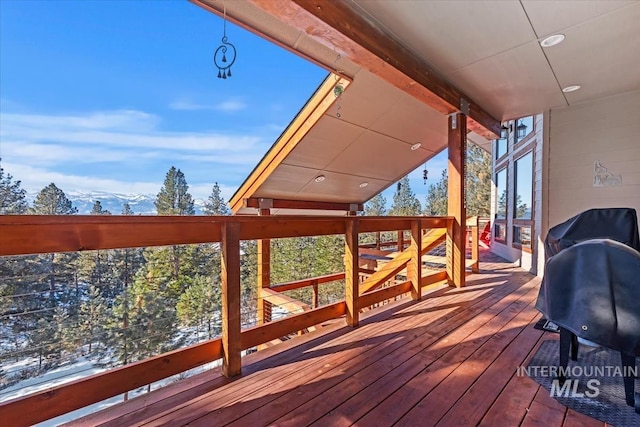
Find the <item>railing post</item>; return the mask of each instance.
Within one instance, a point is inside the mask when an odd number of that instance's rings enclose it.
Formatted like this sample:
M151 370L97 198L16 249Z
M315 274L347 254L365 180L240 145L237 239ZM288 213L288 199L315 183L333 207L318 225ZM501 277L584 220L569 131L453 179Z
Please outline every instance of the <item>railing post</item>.
M318 281L316 280L314 280L312 284L313 294L312 308L314 308L314 309L318 307Z
M474 261L471 267L472 273L479 273L479 221L478 217L475 217L475 221L471 228L471 256Z
M261 239L257 241L257 254L258 259L257 278L258 283L257 295L258 299L257 303L258 317L257 321L259 325L269 322L271 319L271 304L265 301L262 289L270 287L270 239ZM270 216L270 209L260 209L260 216Z
M346 310L346 324L353 327L358 326L359 320L358 302L359 290L359 270L358 237L358 221L355 219L347 219L346 221L344 262L345 266L345 288Z
M400 230L397 232L397 236L398 252L402 252L404 249L404 230Z
M224 222L222 226L221 245L222 255L221 259L222 297L222 341L223 353L222 374L227 377L232 377L241 374L241 329L240 306L240 247L239 242L240 224L236 222Z
M421 259L422 245L422 235L421 231L422 227L422 221L418 219L411 222L411 239L410 244L411 258L407 266L407 277L411 282L412 285L411 290L411 296L413 300L421 300L421 287L422 265Z
M451 260L452 264L451 277L455 286L460 287L465 285L466 264L465 259L466 235L465 231L466 223L465 190L466 125L466 115L462 113L454 113L449 116L448 121L448 215L454 217L451 239ZM449 242L449 235L447 241Z

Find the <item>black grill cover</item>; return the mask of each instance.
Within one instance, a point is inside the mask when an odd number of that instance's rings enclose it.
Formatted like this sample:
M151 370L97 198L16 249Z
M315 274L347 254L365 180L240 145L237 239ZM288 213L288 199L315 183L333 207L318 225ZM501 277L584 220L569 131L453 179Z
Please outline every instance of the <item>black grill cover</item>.
M545 255L546 259L579 242L591 239L611 239L625 244L640 251L640 241L636 211L630 208L606 208L586 210L563 223L551 228L545 240Z
M640 253L631 247L609 239L595 239L576 244L549 258L547 262L536 306L548 319L582 338L636 357L640 357Z

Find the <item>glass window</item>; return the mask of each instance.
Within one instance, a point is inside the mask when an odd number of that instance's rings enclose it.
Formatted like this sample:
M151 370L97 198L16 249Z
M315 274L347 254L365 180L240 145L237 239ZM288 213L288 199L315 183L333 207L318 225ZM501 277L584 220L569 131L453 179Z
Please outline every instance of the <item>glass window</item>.
M496 159L498 159L503 156L507 153L507 140L506 138L504 139L499 139L495 140Z
M506 168L505 168L497 172L495 181L496 185L496 219L506 219L507 212L507 172Z
M515 205L513 211L513 217L516 219L523 219L532 220L533 192L533 153L530 152L515 161Z
M515 124L516 128L516 142L522 141L526 137L533 132L534 124L534 116L528 116L520 119L516 120Z
M531 235L531 225L515 225L513 228L513 240L514 244L524 246L522 247L532 248Z
M494 231L495 229L494 236L495 240L506 241L506 225L503 223L497 223L497 221L494 225Z

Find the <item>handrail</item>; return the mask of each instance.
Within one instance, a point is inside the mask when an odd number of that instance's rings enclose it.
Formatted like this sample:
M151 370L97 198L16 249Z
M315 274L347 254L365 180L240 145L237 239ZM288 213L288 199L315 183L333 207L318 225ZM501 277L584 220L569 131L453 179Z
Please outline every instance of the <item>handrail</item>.
M344 279L345 277L345 272L340 272L316 277L283 283L271 285L269 289L279 292L283 292L285 291L299 289L304 287L313 286L317 284L322 284Z
M130 216L0 216L0 256L173 245L220 242L223 261L223 338L180 349L87 378L0 404L3 420L9 425L33 424L178 373L222 357L224 371L231 375L238 374L240 369L240 351L344 315L356 326L358 319L357 310L410 291L413 298L419 299L421 287L446 280L452 281L450 272L439 272L421 278L422 229L451 228L452 217L293 217ZM245 330L240 330L239 308L239 241L291 237L331 235L345 234L350 245L344 272L272 286L271 290L276 292L343 279L355 292L346 292L347 300L310 310ZM409 281L362 295L357 291L359 279L357 235L361 233L409 229L412 235L406 267Z

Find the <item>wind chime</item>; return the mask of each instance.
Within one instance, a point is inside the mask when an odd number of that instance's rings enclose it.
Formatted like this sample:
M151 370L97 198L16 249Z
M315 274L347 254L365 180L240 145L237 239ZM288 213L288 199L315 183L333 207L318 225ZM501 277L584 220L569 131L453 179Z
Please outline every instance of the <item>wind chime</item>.
M425 186L427 184L428 176L427 163L425 162L423 173L423 182Z
M340 99L344 91L344 85L340 82L340 78L339 74L340 72L337 68L337 63L340 59L342 55L338 54L334 63L335 78L336 84L333 90L334 96L337 100L336 101L336 117L339 118L341 117L340 109L341 111Z
M225 79L232 76L231 67L234 63L236 59L236 49L234 45L228 42L228 39L226 35L226 6L223 6L223 32L222 43L216 50L214 54L214 62L219 71L218 72L218 78Z

